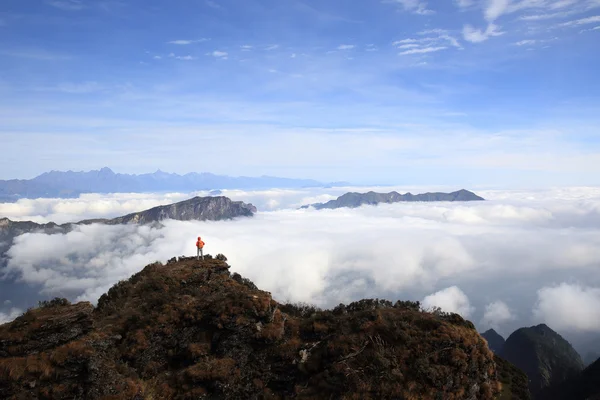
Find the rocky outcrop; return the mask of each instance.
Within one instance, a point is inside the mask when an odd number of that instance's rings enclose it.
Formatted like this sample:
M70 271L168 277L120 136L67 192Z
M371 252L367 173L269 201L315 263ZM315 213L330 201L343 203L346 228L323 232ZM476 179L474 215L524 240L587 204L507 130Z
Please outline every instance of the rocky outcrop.
M99 223L110 225L115 225L131 223L144 224L162 221L166 219L170 219L184 221L196 220L203 221L209 220L214 221L237 218L238 217L251 217L258 211L252 204L247 204L240 201L233 201L226 197L197 197L181 202L164 206L160 206L144 211L109 220L91 220L79 222L80 224Z
M544 324L528 328L521 328L509 336L504 346L501 356L525 372L529 379L530 390L534 397L543 389L560 383L579 374L583 369L583 363L580 356L569 343L557 333Z
M485 332L481 335L488 343L489 348L496 354L501 354L503 348L506 340L493 329L489 329L489 330Z
M353 192L347 193L337 198L326 203L319 203L301 207L306 208L312 207L316 209L334 209L346 207L351 208L355 208L364 205L376 205L382 203L411 202L427 202L450 201L483 201L484 199L469 191L463 189L452 193L428 193L415 195L408 193L403 195L396 192L384 193L369 192L367 193L357 193Z
M278 398L331 399L494 399L500 389L497 367L492 354L471 323L454 314L422 312L418 303L365 300L325 311L314 308L280 304L267 292L257 289L250 281L230 272L224 256L199 261L189 259L170 261L169 265L151 264L127 281L120 282L99 299L97 308L92 313L89 304L57 305L31 310L15 321L0 327L0 398L13 399L60 398L110 399L274 399Z

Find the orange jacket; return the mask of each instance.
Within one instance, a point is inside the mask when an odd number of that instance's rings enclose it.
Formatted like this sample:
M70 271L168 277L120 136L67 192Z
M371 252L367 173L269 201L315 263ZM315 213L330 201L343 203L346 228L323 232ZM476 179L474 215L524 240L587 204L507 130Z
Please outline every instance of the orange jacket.
M196 244L196 247L201 249L203 248L205 244L201 239L201 237L198 237Z

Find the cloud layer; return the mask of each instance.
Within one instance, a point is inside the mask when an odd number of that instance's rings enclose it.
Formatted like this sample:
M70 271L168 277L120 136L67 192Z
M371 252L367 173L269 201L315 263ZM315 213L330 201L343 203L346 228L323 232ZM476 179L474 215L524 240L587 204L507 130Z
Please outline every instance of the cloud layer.
M600 192L598 188L568 188L534 191L477 191L490 201L469 203L405 203L336 210L297 210L298 205L335 197L341 189L246 191L224 191L225 195L265 206L253 219L209 223L168 221L161 227L141 226L83 226L66 235L29 234L18 237L8 254L11 258L2 280L16 280L15 285L23 285L22 298L7 298L13 303L0 310L6 320L14 307L23 309L43 298L56 296L95 301L117 281L127 278L151 262L164 261L173 256L194 254L194 239L199 235L206 239L208 253L226 253L234 270L247 277L282 301L305 301L328 307L367 297L423 301L425 307L438 306L447 311L457 312L474 321L483 329L493 327L506 335L518 327L545 322L556 329L583 332L600 332L598 320L600 278L596 272L600 251ZM144 204L168 202L187 195L132 195L89 195L72 201L35 201L13 204L13 213L29 214L45 209L51 217L71 218L75 214L81 219L97 215L97 204L108 204L100 213L121 214L124 209Z

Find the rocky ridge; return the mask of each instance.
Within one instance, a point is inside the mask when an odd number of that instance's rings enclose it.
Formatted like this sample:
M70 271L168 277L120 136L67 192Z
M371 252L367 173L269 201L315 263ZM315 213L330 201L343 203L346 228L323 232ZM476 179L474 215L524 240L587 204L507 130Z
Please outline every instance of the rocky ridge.
M0 326L0 398L13 399L197 399L201 398L252 399L308 398L366 399L492 399L504 393L515 399L523 398L507 392L511 383L501 384L507 368L496 363L485 342L470 323L456 314L430 313L421 310L418 303L364 300L325 311L306 306L280 304L267 292L260 290L250 281L230 272L224 256L220 255L215 259L209 256L203 262L187 258L149 265L141 272L117 284L101 297L96 308L88 303L70 304L59 300L42 304L40 308L30 310L13 322Z

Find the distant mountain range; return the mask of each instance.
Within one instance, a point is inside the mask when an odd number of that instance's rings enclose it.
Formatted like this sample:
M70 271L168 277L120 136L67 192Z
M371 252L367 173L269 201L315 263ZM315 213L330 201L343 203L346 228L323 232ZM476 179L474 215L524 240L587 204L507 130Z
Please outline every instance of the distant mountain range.
M159 171L149 174L134 175L115 173L109 167L87 172L59 171L51 171L29 180L0 180L0 201L15 201L21 198L72 198L84 193L113 193L124 192L133 193L171 191L180 191L187 192L203 190L224 189L256 189L317 187L350 185L346 182L324 183L308 179L292 179L267 176L255 177L234 177L218 175L207 173L190 173L181 175Z
M364 205L376 205L382 203L412 202L467 201L483 201L484 199L469 191L464 189L450 193L441 193L439 192L414 195L410 193L402 195L395 191L388 193L379 193L371 191L366 193L349 192L337 198L326 203L319 203L301 207L306 208L312 207L318 210L323 209L334 209L346 207L351 208L355 208Z
M131 223L140 224L147 224L169 219L185 221L194 220L207 221L205 220L215 221L240 217L252 217L257 210L252 204L248 204L238 201L233 201L226 197L197 197L170 205L160 206L147 210L112 219L102 219L86 220L75 223L70 223L59 225L54 223L40 224L29 221L12 221L7 218L0 218L0 266L5 253L12 245L14 238L23 234L33 232L40 232L49 234L70 232L75 226L96 223L108 225L115 225Z

